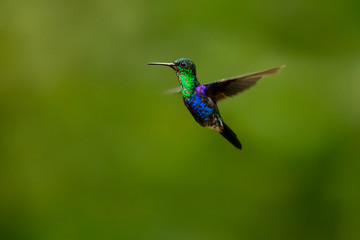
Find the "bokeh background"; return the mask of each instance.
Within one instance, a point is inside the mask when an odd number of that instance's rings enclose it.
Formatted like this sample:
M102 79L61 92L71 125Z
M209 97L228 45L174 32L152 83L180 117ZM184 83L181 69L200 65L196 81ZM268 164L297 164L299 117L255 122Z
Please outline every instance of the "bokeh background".
M92 0L88 1L5 0L0 3L0 217L1 239L71 240L92 239L207 240L306 239L360 240L360 3L356 0L332 1L316 0L189 1ZM207 83L223 78L287 64L286 68L276 75L262 79L253 89L218 104L223 117L244 144L240 152L217 133L199 126L185 108L180 95L164 96L163 92L178 85L175 74L170 68L145 65L151 61L170 61L186 56L196 61L199 81Z

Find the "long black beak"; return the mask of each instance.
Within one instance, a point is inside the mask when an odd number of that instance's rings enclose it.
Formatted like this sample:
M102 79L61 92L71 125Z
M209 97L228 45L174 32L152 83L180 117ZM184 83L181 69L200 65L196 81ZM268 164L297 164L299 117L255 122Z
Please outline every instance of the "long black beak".
M150 65L160 65L169 66L173 66L176 64L172 63L167 63L155 62L151 62L147 64Z
M168 63L154 62L150 62L152 63L148 63L148 65L159 65L168 66L174 69L175 71L176 69L176 65L173 63Z

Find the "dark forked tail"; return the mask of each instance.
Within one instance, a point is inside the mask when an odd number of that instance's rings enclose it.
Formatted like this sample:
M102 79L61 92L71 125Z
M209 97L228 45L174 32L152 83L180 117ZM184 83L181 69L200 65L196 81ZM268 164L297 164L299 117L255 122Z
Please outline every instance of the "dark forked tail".
M227 126L224 122L223 125L224 128L222 132L220 132L223 137L224 137L237 148L241 150L242 148L242 146L239 140L238 139L236 134L231 130L229 126Z

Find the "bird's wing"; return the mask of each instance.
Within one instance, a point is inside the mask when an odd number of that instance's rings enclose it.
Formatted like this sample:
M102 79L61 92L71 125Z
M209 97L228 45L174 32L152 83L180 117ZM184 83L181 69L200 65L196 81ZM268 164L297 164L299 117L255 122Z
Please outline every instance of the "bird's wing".
M170 95L178 93L182 91L182 88L180 87L175 87L177 88L173 88L168 90L163 93L166 95Z
M276 73L285 66L281 66L275 68L255 73L223 79L209 84L205 84L207 91L206 89L208 95L217 102L228 97L235 95L247 89L256 84L257 81L263 77L266 76L272 75Z

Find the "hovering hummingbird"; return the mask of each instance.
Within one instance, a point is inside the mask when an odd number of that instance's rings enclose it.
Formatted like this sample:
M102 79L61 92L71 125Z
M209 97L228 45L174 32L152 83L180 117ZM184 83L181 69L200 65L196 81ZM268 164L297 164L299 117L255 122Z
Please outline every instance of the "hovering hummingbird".
M236 135L223 120L218 109L217 104L219 101L227 98L245 90L256 84L259 79L276 73L285 66L283 66L255 73L223 79L212 83L203 85L198 82L196 75L196 66L192 60L185 58L180 58L171 63L166 63L152 62L147 65L162 65L171 67L177 74L180 87L177 91L182 93L184 103L194 118L201 126L210 128L217 131L238 149L242 149L242 146Z

